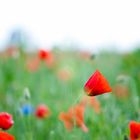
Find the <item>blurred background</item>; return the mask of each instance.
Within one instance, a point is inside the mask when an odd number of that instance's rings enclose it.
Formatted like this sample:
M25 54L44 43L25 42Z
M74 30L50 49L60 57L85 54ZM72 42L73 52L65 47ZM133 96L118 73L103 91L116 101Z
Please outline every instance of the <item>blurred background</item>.
M127 140L130 136L129 122L132 120L140 122L140 102L139 98L140 94L140 21L139 17L140 9L140 0L134 0L73 0L1 0L0 3L0 112L8 112L13 116L14 124L7 132L14 136L18 140L94 140ZM100 96L92 97L87 96L84 90L84 85L97 68L102 73L109 83L112 89L111 93L104 94Z
M50 49L57 45L61 48L71 48L73 45L73 48L92 51L93 52L97 52L104 49L109 50L115 50L123 52L125 51L129 51L137 47L140 41L140 24L139 15L140 11L139 6L140 2L138 0L134 1L130 0L120 0L116 1L108 0L105 1L101 0L97 1L93 0L70 0L72 1L66 0L28 0L16 0L8 1L10 0L0 1L0 48L3 49L9 38L14 32L19 32L20 36L27 44L31 48L35 48L37 47Z

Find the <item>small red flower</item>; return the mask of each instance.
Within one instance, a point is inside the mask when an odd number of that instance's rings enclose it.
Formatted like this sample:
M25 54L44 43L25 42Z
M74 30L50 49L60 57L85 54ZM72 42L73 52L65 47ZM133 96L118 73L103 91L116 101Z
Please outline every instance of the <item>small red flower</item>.
M50 112L47 106L43 104L42 104L38 106L35 113L36 117L37 117L41 119L48 117L50 114Z
M97 70L96 70L86 83L84 87L85 90L89 96L94 96L102 94L109 92L110 92L112 91L110 86L108 82L102 74Z
M11 126L15 123L14 122L12 118L12 115L9 114L5 112L1 112L0 115L0 128L4 129L5 130L9 129L11 127L13 127Z
M43 60L47 59L49 56L50 55L48 51L42 49L40 50L39 51L39 58Z
M39 57L42 61L43 59L48 68L52 68L55 64L54 56L52 52L51 51L41 50L40 50L38 54Z
M140 123L133 121L132 120L129 124L130 132L130 140L140 140Z
M5 132L1 131L0 132L0 140L15 140L14 136L11 135Z

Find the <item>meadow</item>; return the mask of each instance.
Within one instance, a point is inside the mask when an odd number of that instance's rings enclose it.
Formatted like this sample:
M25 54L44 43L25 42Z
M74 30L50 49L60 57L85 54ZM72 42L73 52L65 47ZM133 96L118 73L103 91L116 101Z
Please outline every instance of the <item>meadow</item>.
M17 49L5 50L5 52L1 52L0 57L0 112L7 112L13 115L14 125L7 132L14 135L16 140L125 140L129 139L130 132L129 127L129 123L131 120L140 121L140 104L139 100L140 88L140 50L138 49L131 52L122 54L115 52L109 52L103 51L97 54L77 51L64 51L57 49L53 49L51 52L51 59L45 60L38 56L38 52L32 53L26 53L20 48ZM112 93L107 93L102 95L96 96L96 103L90 106L86 106L84 113L84 123L88 129L88 132L84 132L81 128L75 125L71 130L68 130L59 116L61 112L67 112L69 108L74 106L80 102L84 97L89 99L91 97L86 94L84 90L84 84L86 82L97 68L103 74L110 84L112 89ZM47 105L49 112L45 118L39 118L35 115L36 107L41 104Z

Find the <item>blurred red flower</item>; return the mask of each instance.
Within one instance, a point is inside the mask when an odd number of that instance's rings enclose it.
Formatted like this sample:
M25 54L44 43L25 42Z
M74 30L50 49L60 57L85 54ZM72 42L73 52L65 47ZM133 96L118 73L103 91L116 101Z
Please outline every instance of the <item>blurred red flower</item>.
M81 128L84 132L88 132L88 129L84 123L84 115L85 107L82 105L79 104L77 105L76 106L69 109L67 113L61 112L59 115L59 119L64 122L65 127L70 131L71 129L72 131L72 129L76 124L76 126Z
M96 70L86 83L84 87L84 88L86 92L89 96L94 96L102 94L109 92L113 91L112 90L108 82L102 74L97 70Z
M9 114L5 112L1 112L0 115L0 128L4 129L5 130L9 129L11 127L13 127L11 126L15 123L14 122L12 118L12 115Z
M0 132L0 140L15 140L14 136L11 135L5 132L1 131Z
M129 125L130 131L130 140L140 140L140 123L134 121L130 121Z
M50 54L50 52L42 49L40 51L39 49L39 54L38 54L40 59L44 60L48 58L49 58Z
M39 50L39 54L38 54L40 59L45 61L46 65L50 68L54 66L55 63L54 58L54 57L51 51L41 50Z
M50 115L50 111L48 107L46 105L42 104L40 105L36 108L36 109L35 113L36 117L42 119L48 117Z

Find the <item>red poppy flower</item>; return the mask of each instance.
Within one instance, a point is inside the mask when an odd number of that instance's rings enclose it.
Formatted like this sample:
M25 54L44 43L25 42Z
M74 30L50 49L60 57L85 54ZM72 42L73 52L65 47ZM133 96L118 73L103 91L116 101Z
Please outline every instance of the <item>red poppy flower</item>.
M48 117L50 114L50 112L47 106L43 104L42 104L38 106L35 113L36 117L43 119L44 118Z
M102 74L97 70L96 70L86 83L84 87L85 90L89 96L94 96L102 94L109 92L110 92L112 91L110 86L108 82Z
M39 58L42 60L44 60L48 68L52 68L55 64L54 57L51 51L41 50L40 49L38 56L39 54Z
M65 127L70 131L74 126L75 124L78 128L79 127L85 132L89 131L88 130L88 129L84 123L84 112L85 108L84 106L79 104L80 105L76 105L76 106L69 109L68 112L64 113L65 112L61 112L59 116L59 119L64 122Z
M140 123L133 121L132 120L129 124L130 132L130 140L140 140Z
M15 140L14 136L11 135L5 132L1 131L0 132L0 140Z
M13 118L12 120L12 115L9 114L5 112L1 112L0 115L0 128L4 129L5 130L9 129L14 123Z
M40 50L39 51L39 58L43 60L47 59L49 57L50 53L47 51L42 49Z

